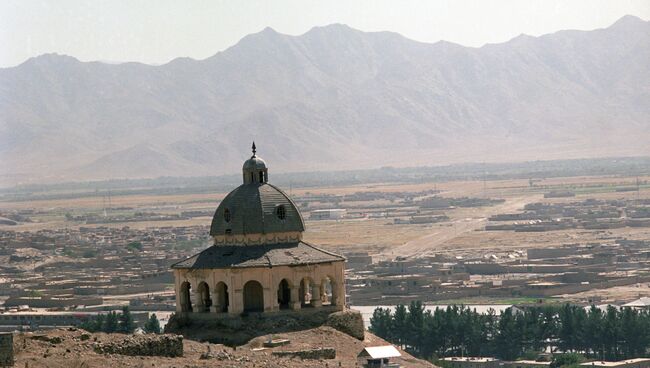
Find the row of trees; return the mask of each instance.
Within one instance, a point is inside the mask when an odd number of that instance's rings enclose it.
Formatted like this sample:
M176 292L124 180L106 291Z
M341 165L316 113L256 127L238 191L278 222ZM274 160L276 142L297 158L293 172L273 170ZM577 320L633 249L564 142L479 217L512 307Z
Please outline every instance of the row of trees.
M408 306L398 305L393 312L390 308L376 308L370 321L370 331L394 344L400 345L423 358L451 356L495 356L502 359L513 360L521 357L530 358L547 349L558 352L577 352L596 359L615 360L645 356L650 345L650 310L641 311L629 308L617 309L611 306L604 311L593 306L587 309L572 305L528 307L517 313L510 307L497 315L492 309L484 315L463 306L450 306L445 309L427 310L421 302L415 301Z
M79 327L91 332L120 333L132 334L136 327L128 306L124 306L120 314L114 311L112 311L106 314L99 314L92 318L82 323ZM160 323L155 314L151 314L144 326L145 333L161 333Z

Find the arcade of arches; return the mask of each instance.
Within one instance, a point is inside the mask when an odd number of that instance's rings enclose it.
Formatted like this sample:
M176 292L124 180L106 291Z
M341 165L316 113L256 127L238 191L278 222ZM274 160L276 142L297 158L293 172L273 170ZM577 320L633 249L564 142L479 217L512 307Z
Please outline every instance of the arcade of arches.
M245 312L273 312L285 309L295 311L326 306L334 310L343 310L345 305L344 257L312 245L302 240L305 225L300 211L291 198L282 190L268 182L268 171L265 161L258 157L253 142L251 156L242 166L243 184L236 188L223 198L214 214L210 228L213 245L190 257L171 265L174 272L177 312L191 314L195 316L216 315L235 315Z
M187 269L175 269L177 312L194 313L218 313L239 314L243 312L270 312L282 310L299 310L303 308L330 306L337 310L343 310L345 303L344 270L344 262L327 263L298 266L282 266L270 268Z

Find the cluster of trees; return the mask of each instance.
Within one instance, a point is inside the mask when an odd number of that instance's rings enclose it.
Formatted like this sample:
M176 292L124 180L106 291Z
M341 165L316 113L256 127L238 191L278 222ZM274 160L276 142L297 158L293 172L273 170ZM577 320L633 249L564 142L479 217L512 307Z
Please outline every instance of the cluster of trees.
M112 311L106 314L99 314L92 318L82 323L79 327L91 332L120 333L132 334L136 327L128 306L124 306L120 315L116 311ZM161 327L156 315L152 314L145 324L144 329L146 333L161 333Z
M527 307L520 313L508 308L497 315L493 310L483 315L463 306L451 306L433 311L426 310L421 302L415 301L408 306L398 305L393 312L390 308L376 308L370 321L370 331L394 344L402 346L420 357L429 359L447 356L493 356L507 360L533 357L547 348L557 352L576 352L596 359L617 360L644 356L650 345L650 310L641 311L629 308L617 309L611 306L604 311L593 306L587 309L572 305Z

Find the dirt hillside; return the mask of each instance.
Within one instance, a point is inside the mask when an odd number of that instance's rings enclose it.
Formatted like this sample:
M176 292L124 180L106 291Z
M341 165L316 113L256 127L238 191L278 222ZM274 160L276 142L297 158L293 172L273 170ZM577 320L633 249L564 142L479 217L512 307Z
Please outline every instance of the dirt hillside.
M95 346L108 343L121 343L135 338L120 334L88 333L82 330L55 330L14 334L15 367L48 368L166 367L171 368L212 367L358 367L357 355L364 347L387 345L385 341L367 332L363 342L329 327L320 327L313 329L272 335L273 339L290 339L290 344L273 348L262 348L263 342L269 340L270 336L261 336L236 349L222 345L203 343L185 339L183 343L184 356L175 358L142 356L128 356L116 354L102 354L95 352ZM318 348L333 348L336 352L335 359L305 359L273 356L272 351L294 351L309 350ZM435 367L429 363L415 358L402 351L403 357L394 360L404 367Z

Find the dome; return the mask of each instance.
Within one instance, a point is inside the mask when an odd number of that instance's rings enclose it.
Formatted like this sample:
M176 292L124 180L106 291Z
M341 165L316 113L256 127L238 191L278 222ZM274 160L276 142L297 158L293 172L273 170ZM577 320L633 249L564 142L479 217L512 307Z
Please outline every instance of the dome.
M254 154L251 158L245 161L242 169L245 171L254 170L262 170L267 169L265 161L255 155Z
M256 147L253 141L252 148L252 152L253 154L250 159L246 160L242 168L243 178L244 184L265 183L268 181L268 170L265 161L260 158L256 156Z
M210 236L229 235L265 234L291 232L304 232L304 223L301 215L293 201L282 190L268 183L248 183L239 186L227 195L222 201L215 212L212 222L210 232Z

